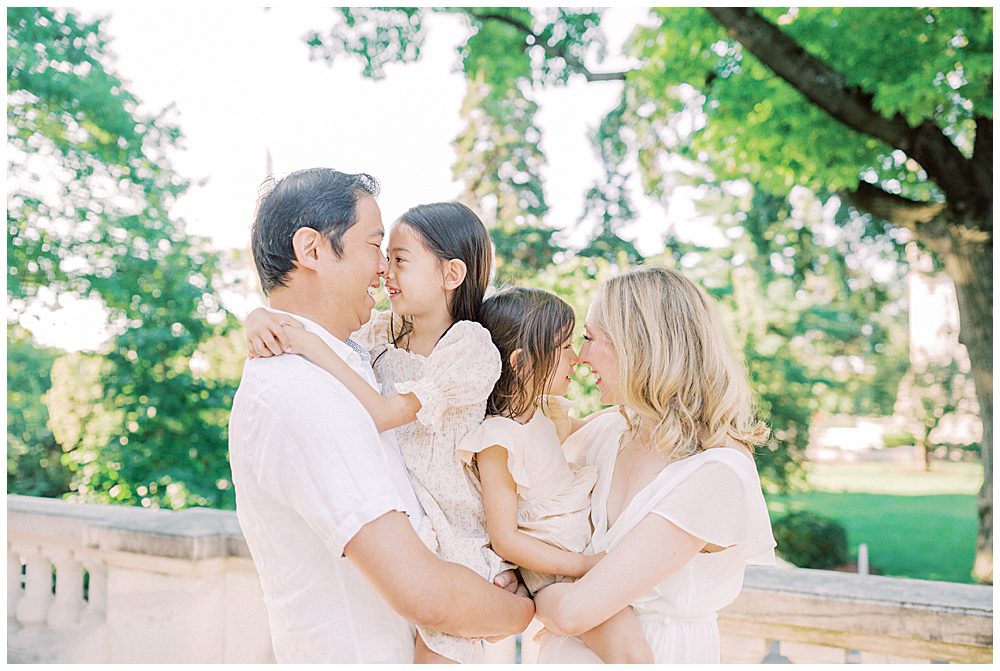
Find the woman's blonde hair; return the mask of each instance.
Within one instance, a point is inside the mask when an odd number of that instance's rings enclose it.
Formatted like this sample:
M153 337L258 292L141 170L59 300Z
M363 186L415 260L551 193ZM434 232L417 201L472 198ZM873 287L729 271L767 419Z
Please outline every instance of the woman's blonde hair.
M747 372L728 349L720 320L705 291L675 270L657 267L649 267L624 273L607 280L598 291L591 313L595 325L608 339L616 354L619 370L617 384L623 404L638 413L641 422L652 421L652 441L663 455L672 460L685 458L705 448L719 446L727 436L751 448L764 443L769 435L769 427L755 419Z

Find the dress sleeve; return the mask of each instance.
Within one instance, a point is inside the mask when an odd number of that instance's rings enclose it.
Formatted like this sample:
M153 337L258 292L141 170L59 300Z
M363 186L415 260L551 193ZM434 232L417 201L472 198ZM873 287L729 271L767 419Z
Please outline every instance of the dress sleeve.
M650 513L666 519L693 536L723 548L734 548L746 563L773 564L775 543L766 506L753 463L735 452L730 455L717 455L684 474L680 482L672 483L664 494L653 500ZM721 451L729 448L715 448Z
M351 339L357 342L370 352L385 346L389 340L389 330L392 318L392 311L380 311L373 309L369 320L357 331L351 334Z
M416 416L420 423L432 430L437 430L446 411L450 408L482 403L486 401L500 375L501 369L500 356L487 330L479 324L471 321L459 321L454 324L437 345L428 358L423 377L413 381L396 382L395 387L398 394L414 393L420 401L422 406Z
M517 487L518 492L530 487L529 472L524 463L523 446L522 441L518 441L506 419L498 418L488 418L480 425L461 439L456 448L458 454L464 463L471 464L475 455L492 446L500 446L507 451L507 467Z

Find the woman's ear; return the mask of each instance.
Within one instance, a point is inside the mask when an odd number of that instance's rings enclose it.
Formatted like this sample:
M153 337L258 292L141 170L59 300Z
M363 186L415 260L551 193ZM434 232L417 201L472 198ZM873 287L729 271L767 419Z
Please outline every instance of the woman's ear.
M467 274L467 267L464 261L457 259L451 259L444 263L444 288L447 290L453 290L461 286L465 279Z
M305 268L314 269L318 266L320 247L325 241L325 237L318 231L312 228L306 227L302 227L295 232L292 239L294 256L294 261Z

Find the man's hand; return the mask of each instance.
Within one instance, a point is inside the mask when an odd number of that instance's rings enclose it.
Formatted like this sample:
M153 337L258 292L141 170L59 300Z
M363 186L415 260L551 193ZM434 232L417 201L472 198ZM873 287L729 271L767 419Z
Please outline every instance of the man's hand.
M502 572L494 578L494 584L516 595L521 596L526 598L530 598L530 594L523 583L519 578L519 573L515 570L511 569ZM490 643L496 643L504 640L508 636L496 636L482 639Z
M509 569L498 574L493 580L494 584L512 593L518 594L518 588L521 584L516 571L512 569Z

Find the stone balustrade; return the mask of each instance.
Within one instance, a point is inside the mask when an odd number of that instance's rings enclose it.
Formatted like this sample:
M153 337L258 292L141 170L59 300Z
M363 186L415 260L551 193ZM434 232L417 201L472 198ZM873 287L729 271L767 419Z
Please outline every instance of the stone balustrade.
M74 503L32 497L8 496L8 662L129 663L174 663L273 662L266 615L257 576L234 513L204 509L169 511Z
M265 611L257 577L234 513L203 509L168 511L73 503L32 497L8 496L8 663L260 663L273 661ZM992 587L869 576L789 568L750 567L742 596L720 614L724 661L860 662L935 661L992 662ZM515 638L489 648L489 662L514 662ZM521 637L521 661L532 662L536 651L529 635Z

